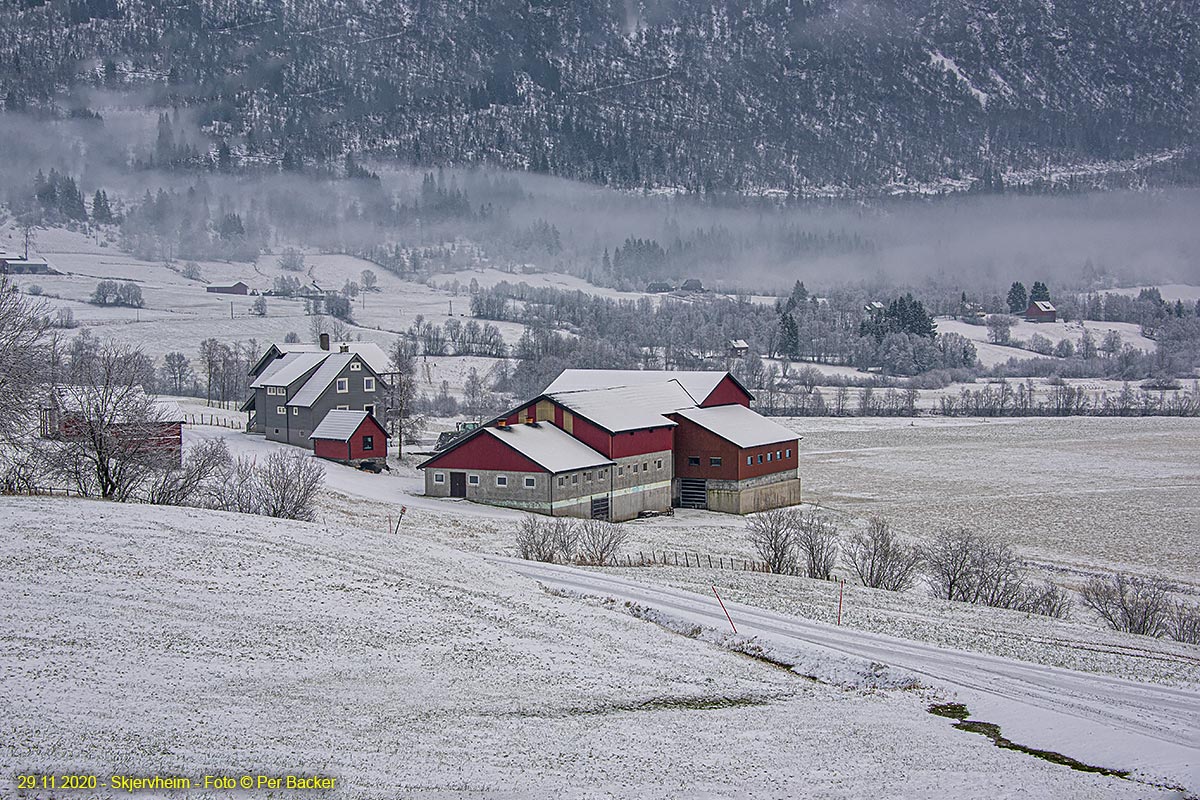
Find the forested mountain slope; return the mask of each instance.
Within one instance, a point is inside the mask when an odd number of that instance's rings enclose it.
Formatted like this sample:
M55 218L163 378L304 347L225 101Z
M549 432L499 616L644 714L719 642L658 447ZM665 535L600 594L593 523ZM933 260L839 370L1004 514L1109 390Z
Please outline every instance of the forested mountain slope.
M1127 160L1174 150L1170 170L1192 175L1200 120L1200 14L1194 0L1129 0L1097 4L1084 0L660 0L644 3L601 0L132 0L17 0L0 9L0 93L7 109L43 108L78 84L124 89L149 86L155 105L192 107L216 148L226 142L228 164L271 163L291 168L341 161L346 152L396 156L418 163L489 164L548 172L625 187L813 193L854 191L974 178L979 188L995 188L998 176L1065 165Z

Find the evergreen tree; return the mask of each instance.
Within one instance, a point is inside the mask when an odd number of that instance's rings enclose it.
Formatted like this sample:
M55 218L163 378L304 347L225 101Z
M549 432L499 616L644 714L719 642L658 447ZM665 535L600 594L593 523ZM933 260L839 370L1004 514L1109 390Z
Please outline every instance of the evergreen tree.
M1035 281L1030 291L1029 299L1031 302L1044 301L1050 301L1050 293L1046 284L1040 281Z
M1024 312L1028 306L1028 297L1026 288L1021 282L1017 281L1012 284L1008 292L1007 299L1007 303L1010 313L1017 314Z
M105 191L97 189L93 197L92 204L92 217L95 222L101 224L108 224L114 221L113 214Z

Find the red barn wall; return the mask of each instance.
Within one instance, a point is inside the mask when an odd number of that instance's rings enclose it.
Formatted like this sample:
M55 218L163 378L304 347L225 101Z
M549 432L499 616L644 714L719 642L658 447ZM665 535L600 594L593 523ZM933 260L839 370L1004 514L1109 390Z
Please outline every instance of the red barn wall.
M319 457L332 460L340 461L348 459L348 446L346 442L329 439L318 439L313 440L314 446L314 453Z
M425 468L465 470L493 470L515 472L544 472L545 470L534 462L501 442L488 433L483 432L475 435L449 452L437 457L427 464Z
M737 480L739 476L738 460L740 452L736 446L698 425L684 418L678 418L679 425L675 430L675 477L729 480ZM713 457L720 457L722 461L721 467L711 467L709 459ZM688 457L697 457L701 460L699 466L689 466ZM741 455L743 462L745 457Z
M751 398L730 376L726 375L706 398L700 403L701 407L708 407L724 405L739 404L750 408Z
M675 442L674 427L658 427L614 434L611 438L613 452L605 454L614 459L665 451L673 449ZM576 427L578 432L578 421Z
M793 439L764 446L740 449L737 458L738 478L745 479L790 470L795 471L798 465L798 453L797 440ZM758 464L758 454L763 454L763 464ZM746 461L746 457L753 457L753 463L748 465ZM766 455L769 451L772 455L772 460L767 462ZM773 457L776 452L781 453L781 458L777 460ZM790 457L786 455L788 449L792 450Z

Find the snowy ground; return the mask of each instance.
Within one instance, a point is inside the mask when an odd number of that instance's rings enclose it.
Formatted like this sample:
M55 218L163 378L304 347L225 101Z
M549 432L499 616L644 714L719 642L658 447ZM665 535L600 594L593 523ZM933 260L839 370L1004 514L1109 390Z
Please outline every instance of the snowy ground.
M924 712L937 691L864 687L879 683L877 669L845 670L847 659L817 647L804 648L806 671L829 678L818 682L596 603L546 593L510 568L429 543L420 534L389 537L351 526L299 524L220 513L56 499L5 498L0 549L0 669L5 685L5 738L0 744L0 773L74 771L107 775L316 774L337 777L335 797L664 798L821 796L838 798L967 797L1143 798L1176 796L1138 782L1082 772L1002 748ZM228 792L192 792L188 797L229 797ZM125 796L113 789L92 796Z
M1077 345L1085 328L1090 331L1098 347L1109 331L1116 331L1121 337L1122 342L1142 351L1151 352L1155 349L1154 343L1141 334L1140 326L1133 323L1085 321L1032 323L1019 319L1011 328L1011 337L1026 342L1036 333L1056 344L1067 338ZM1031 351L1019 348L994 344L989 341L987 325L975 325L947 317L938 317L936 321L938 333L958 333L975 342L979 362L985 366L1004 363L1011 358L1030 358L1039 355Z

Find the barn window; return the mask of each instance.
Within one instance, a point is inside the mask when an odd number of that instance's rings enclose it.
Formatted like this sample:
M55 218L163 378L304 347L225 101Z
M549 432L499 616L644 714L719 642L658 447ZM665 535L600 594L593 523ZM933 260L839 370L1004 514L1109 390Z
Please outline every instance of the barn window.
M284 415L286 415L287 411L285 406L277 406L277 414Z
M643 462L642 467L643 472L648 471L649 467L648 466L648 462Z
M584 480L587 482L591 482L592 478L592 474L590 471L584 473Z
M496 487L507 487L507 476L503 475L497 475L496 478Z
M434 472L434 483L440 484L445 482L445 477L444 473L440 472Z
M560 476L558 479L558 483L559 487L561 487L565 486L565 477Z
M607 470L601 470L599 473L599 478L601 479L605 478L607 474Z
M659 460L656 460L656 469L662 469L663 465L663 461L661 459L657 459Z
M573 476L572 474L572 484L574 485L579 483L579 476L578 474L574 474Z
M338 378L336 382L336 393L348 393L348 378Z
M373 435L364 435L362 438L362 449L365 451L369 451L373 450Z
M474 486L478 486L480 482L480 479L478 475L468 475L468 483Z
M710 467L722 467L722 457L709 457L709 463Z
M767 462L773 461L772 460L772 453L768 451L767 455L766 453L766 458Z
M753 463L753 456L747 456L747 465L752 465Z
M775 453L775 456L776 460L780 460L782 458L781 451L777 450Z
M688 459L688 466L693 466L697 467L700 466L700 457L696 456L689 456Z
M764 462L764 458L763 454L759 453L757 457L757 461L760 465Z
M624 469L623 466L619 466L618 469L618 474L617 472L618 477L622 477L624 473Z
M638 466L635 462L632 467L633 473L638 473Z
M368 376L364 378L364 392L374 392L376 387L375 386L375 378Z
M524 482L525 488L536 488L536 477L525 477Z
M787 458L791 458L792 452L790 448L789 448L785 450L785 454Z
M362 364L356 361L351 363L349 367L350 371L361 371Z

